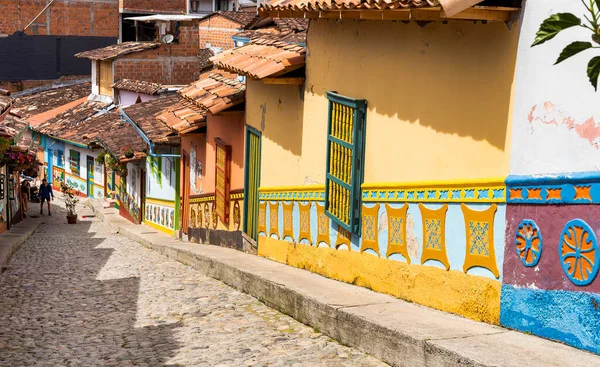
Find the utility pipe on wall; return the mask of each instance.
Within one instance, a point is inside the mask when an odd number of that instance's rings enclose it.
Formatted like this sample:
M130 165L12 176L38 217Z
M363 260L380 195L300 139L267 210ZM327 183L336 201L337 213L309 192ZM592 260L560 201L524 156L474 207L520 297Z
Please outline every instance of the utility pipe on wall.
M123 109L119 109L120 113L122 119L129 123L139 133L142 138L149 146L150 150L148 155L152 157L163 157L180 158L182 154L159 154L154 152L155 143L152 143L146 135L133 121L125 112Z
M42 10L37 16L33 18L29 24L23 29L23 32L37 20L46 10L54 1L55 0L50 0L50 1Z

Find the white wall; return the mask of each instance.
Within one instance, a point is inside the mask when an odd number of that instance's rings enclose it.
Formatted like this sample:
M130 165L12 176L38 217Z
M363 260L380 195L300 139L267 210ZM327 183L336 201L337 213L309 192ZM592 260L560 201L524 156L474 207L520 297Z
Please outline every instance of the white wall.
M152 169L148 161L146 163L146 197L171 201L175 201L176 191L176 174L175 169L179 169L179 166L175 164L175 158L170 158L162 157L162 168L160 178L160 182L158 179L153 173ZM170 161L170 176L167 172L168 165L166 161Z
M565 46L575 41L590 41L591 32L579 27L574 27L564 31L553 39L539 46L531 47L541 23L550 15L561 12L571 12L583 20L584 8L581 2L560 0L526 0L524 4L524 11L521 29L517 62L513 130L510 174L521 175L591 171L600 169L600 127L595 126L600 120L600 92L595 92L588 79L586 72L588 63L591 58L600 55L600 50L586 51L555 66L554 63Z
M97 95L99 95L99 86L97 80L97 66L98 62L92 59L91 64L91 72L92 90L92 94Z
M127 163L128 174L126 179L127 187L126 189L128 194L130 195L138 207L142 206L141 205L141 183L140 179L141 169L138 165L131 163Z
M122 107L126 107L135 104L137 100L138 96L139 96L142 102L159 98L157 95L150 95L123 90L119 90L119 105Z

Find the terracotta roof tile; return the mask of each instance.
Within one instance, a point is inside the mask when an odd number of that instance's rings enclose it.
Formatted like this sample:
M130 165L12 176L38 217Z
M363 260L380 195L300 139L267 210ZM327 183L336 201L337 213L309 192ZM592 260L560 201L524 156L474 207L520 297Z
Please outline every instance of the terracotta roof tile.
M213 114L217 113L234 106L245 102L245 84L235 79L229 78L220 74L212 74L206 79L200 80L183 89L178 92L182 97L199 107Z
M0 95L0 116L2 116L13 104L14 100L11 97L7 96Z
M104 60L116 58L120 56L156 48L160 46L160 43L156 42L126 42L109 46L102 48L86 51L75 54L75 57L81 58L85 58L93 60Z
M278 30L283 33L292 32L303 32L307 31L310 19L304 18L274 18L273 20L276 25Z
M33 128L39 132L50 136L75 142L81 144L88 144L90 140L94 137L94 132L87 130L87 121L101 113L110 104L94 101L87 101L58 115Z
M214 56L214 52L211 49L207 48L203 48L199 50L198 56L200 60L200 70L202 70L210 66L212 66L212 62L210 60L211 57Z
M174 132L166 123L157 118L168 108L176 104L179 100L179 96L175 94L173 95L135 104L122 109L129 117L144 133L153 143L164 143L168 142L168 136L173 134Z
M91 92L91 82L87 82L69 86L54 88L40 92L16 98L11 113L19 117L26 119L39 114L44 113L89 96Z
M319 11L349 9L378 9L376 10L416 7L424 7L439 6L439 0L375 0L329 0L325 1L321 0L272 0L261 4L260 8L269 11L273 10L278 11L290 10L295 11Z
M4 119L0 121L0 136L12 138L22 131L28 127L28 125L26 121L15 116L8 114Z
M128 79L121 79L112 85L112 87L117 89L122 90L152 95L156 94L163 88L160 84L143 81L134 80Z
M147 149L147 145L135 129L127 122L122 120L119 113L115 110L86 121L85 130L82 125L82 134L93 134L91 141L97 141L112 153L120 159L124 159L123 148L128 146L132 148L137 156L143 157Z
M217 14L234 21L240 24L245 29L249 28L261 19L259 15L254 12L234 11L219 11L212 14L217 16Z
M263 35L253 39L250 44L230 50L226 50L210 59L217 68L243 75L256 79L261 79L267 77L281 75L305 66L306 47L297 43L291 43L285 39L288 35L271 35L267 36ZM292 35L297 36L300 34L293 34Z
M169 107L156 117L157 118L179 133L187 133L202 127L206 126L206 112L195 105L191 102L181 98L177 103Z

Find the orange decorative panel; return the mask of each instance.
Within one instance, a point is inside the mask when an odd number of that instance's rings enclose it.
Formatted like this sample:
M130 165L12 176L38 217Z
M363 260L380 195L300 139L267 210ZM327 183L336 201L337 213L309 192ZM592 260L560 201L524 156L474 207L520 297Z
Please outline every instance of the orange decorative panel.
M298 240L297 243L303 240L307 240L312 245L311 230L311 221L310 219L311 215L310 211L311 203L303 204L299 203L300 224Z
M388 258L394 254L401 254L405 259L409 265L411 261L408 251L406 237L406 229L408 204L404 204L400 209L392 208L389 204L385 204L388 223L388 243L386 257Z
M483 211L478 211L470 209L467 205L461 203L461 208L464 216L466 232L466 255L463 267L465 274L471 267L482 267L491 271L497 279L500 276L496 260L494 242L494 217L497 209L497 205L493 204L487 209Z
M547 200L553 200L551 199L561 200L562 198L562 190L561 188L557 188L555 189L547 189Z
M436 260L443 264L448 271L450 266L447 254L445 239L446 214L449 206L445 203L440 209L436 210L429 209L419 202L419 208L421 212L423 227L423 247L421 259L421 264L425 263L428 260Z
M294 241L293 224L293 203L283 203L283 227L284 225L282 239L286 240L286 237L290 237L291 240Z
M270 217L269 226L269 236L275 235L277 239L278 237L279 239L279 220L278 222L279 214L279 205L278 201L273 203L269 203L269 214L270 212L269 219Z
M590 201L592 200L591 193L591 186L575 186L575 195L574 200L586 200Z
M266 236L267 235L266 222L266 202L260 202L259 205L259 211L258 226L257 230L259 234L263 232Z
M317 210L317 216L318 232L316 244L317 246L323 242L330 246L330 234L329 227L330 229L329 219L326 215L324 211L324 206L316 204Z
M528 199L537 199L542 200L541 193L541 188L529 188L527 189L528 195Z
M351 250L351 233L340 226L338 226L337 229L338 233L335 246L336 250L337 249L345 244L350 252Z
M375 251L379 257L380 255L380 251L378 243L378 223L379 203L373 207L369 208L365 206L362 207L362 230L361 247L360 252L363 252L369 249Z
M509 198L512 199L522 199L523 197L523 189L509 189Z
M223 223L228 224L229 222L230 206L230 187L231 145L226 145L219 138L215 138L216 150L215 179L215 210L216 214Z

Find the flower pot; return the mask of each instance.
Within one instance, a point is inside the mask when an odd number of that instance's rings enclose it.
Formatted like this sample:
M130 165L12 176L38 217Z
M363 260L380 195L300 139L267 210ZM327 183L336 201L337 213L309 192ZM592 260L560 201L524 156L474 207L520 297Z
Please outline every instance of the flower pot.
M124 154L127 159L133 158L134 157L134 153L132 152L125 152Z
M77 214L73 215L67 215L67 218L68 224L76 224L77 222Z

